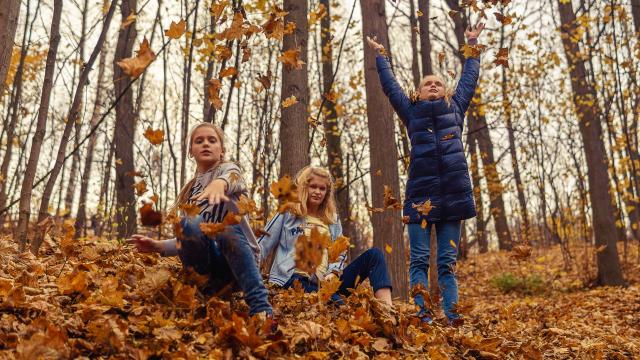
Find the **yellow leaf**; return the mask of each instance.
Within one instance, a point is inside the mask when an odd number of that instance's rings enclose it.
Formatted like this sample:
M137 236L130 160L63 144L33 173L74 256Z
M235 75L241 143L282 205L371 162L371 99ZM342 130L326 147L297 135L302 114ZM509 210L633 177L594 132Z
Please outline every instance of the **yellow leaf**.
M314 227L311 230L310 236L300 235L296 241L295 248L295 264L296 268L308 274L311 274L315 273L322 260L323 250L327 248L330 241L330 235L321 233L318 229Z
M422 11L418 10L417 13L417 17L420 17L424 15Z
M385 251L389 254L393 253L392 252L392 247L388 244L386 244L385 247Z
M123 29L124 29L136 21L137 17L137 16L133 11L122 23L120 28Z
M486 47L485 45L478 44L474 45L464 44L461 50L464 57L467 58L473 57L475 58L479 57L482 52Z
M172 39L177 39L181 37L186 31L186 21L182 19L177 23L176 23L172 21L170 25L169 29L165 30L165 35L168 37Z
M457 249L457 245L455 244L454 240L450 240L450 242L451 246L455 249Z
M297 103L298 102L296 97L295 95L291 95L291 96L282 101L282 106L283 108L287 108Z
M325 303L330 299L332 295L338 291L342 282L337 276L333 276L327 281L322 281L320 284L320 288L318 292L318 295L320 302Z
M350 244L349 238L344 236L340 236L329 246L328 253L328 262L334 262L338 259L341 254L349 248Z
M428 224L426 219L423 219L421 223L421 227L422 229L426 229Z

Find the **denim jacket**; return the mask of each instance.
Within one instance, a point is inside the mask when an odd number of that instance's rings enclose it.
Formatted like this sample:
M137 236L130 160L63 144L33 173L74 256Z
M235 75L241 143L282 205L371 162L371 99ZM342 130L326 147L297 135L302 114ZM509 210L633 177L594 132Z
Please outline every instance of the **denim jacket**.
M269 282L282 286L289 280L294 273L295 265L295 243L299 235L303 233L302 228L305 221L304 217L299 217L289 212L276 214L268 223L265 230L268 234L261 236L258 240L260 248L261 262L265 260L275 248L275 257L269 273ZM340 274L344 267L346 259L346 251L344 251L335 262L329 263L326 274L333 273ZM339 218L336 223L328 225L332 243L342 234L342 230Z

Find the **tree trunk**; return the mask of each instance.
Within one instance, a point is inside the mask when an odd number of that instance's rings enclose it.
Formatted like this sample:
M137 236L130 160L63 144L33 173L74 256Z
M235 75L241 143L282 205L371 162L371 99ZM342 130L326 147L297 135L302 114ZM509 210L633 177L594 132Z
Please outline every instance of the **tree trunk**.
M118 0L114 0L111 5L104 22L98 39L89 59L83 68L76 88L73 96L73 100L60 142L56 156L55 162L44 189L38 216L38 224L48 216L48 208L51 195L59 173L64 166L65 155L66 149L71 131L79 116L84 89L88 81L89 74L103 46L111 20L115 11L115 2ZM37 231L34 240L31 245L32 252L36 255L44 235L41 231Z
M24 252L27 242L27 231L31 209L31 195L41 147L43 142L46 130L46 124L52 87L58 48L60 40L60 23L63 4L63 0L55 0L54 3L52 22L50 33L50 39L45 68L45 72L36 128L33 138L30 152L21 189L19 208L19 217L16 238L20 245L20 250Z
M608 160L604 147L602 126L598 116L599 112L595 88L587 79L585 66L578 43L571 40L576 27L576 16L573 10L571 2L567 4L562 1L558 0L558 5L561 23L562 41L570 72L570 78L573 91L573 99L581 135L583 140L586 159L590 201L592 206L595 241L598 248L597 255L598 274L597 283L601 285L621 285L625 283L621 271L617 248L617 231L615 223L616 208L612 203L608 170Z
M75 237L86 236L86 220L87 216L86 207L86 203L89 181L91 175L94 151L97 140L97 132L93 132L90 136L87 147L84 168L82 173L80 193L79 203L75 226ZM98 73L98 78L96 84L96 93L93 111L90 122L90 128L94 128L97 122L100 118L102 106L101 107L102 97L102 83L104 76L106 61L106 52L100 53L100 59ZM97 215L97 211L93 215Z
M196 0L195 5L195 12L193 20L193 25L190 38L187 42L189 50L188 56L185 60L183 82L182 116L181 143L181 158L180 187L184 186L186 179L186 158L189 147L188 141L190 104L191 82L191 76L193 60L193 53L194 47L193 43L196 36L197 19L199 4L199 0ZM188 11L188 2L185 2L185 12Z
M4 94L4 89L6 78L11 61L15 34L17 27L21 2L20 0L5 0L0 8L0 95Z
M393 111L389 102L382 90L377 71L375 60L376 52L368 46L364 46L365 88L366 92L370 155L370 170L372 202L374 207L383 207L383 201L384 185L389 186L393 194L399 198L398 156L394 137L389 135L395 133L394 128ZM395 294L403 298L407 298L407 270L402 226L399 214L394 211L385 211L381 213L375 212L371 214L374 236L374 246L384 250L387 244L391 246L392 252L386 255ZM376 35L379 41L386 49L390 49L384 2L383 0L361 0L362 19L369 19L363 22L362 35L365 44L367 35Z
M422 1L418 0L418 7L420 12L422 12L422 16L418 17L419 28L420 32L420 46L422 65L422 71L423 76L433 74L433 71L431 57L430 31L429 28L429 6L430 0L424 0Z
M415 5L414 0L409 0L410 6L410 12L409 16L411 31L411 38L412 60L412 65L411 67L414 87L417 89L421 80L419 62L419 54L417 45L418 39L417 32L418 26L418 22L416 16Z
M640 0L631 0L632 15L634 23L636 33L640 33Z
M467 113L467 124L475 124L474 137L480 151L480 157L482 161L484 173L487 180L487 186L490 198L490 211L493 218L498 239L499 250L510 250L512 246L512 241L510 231L508 225L503 197L503 189L497 167L497 163L494 156L493 146L485 116L482 110L482 101L480 93L476 93ZM455 29L455 35L458 42L458 47L461 47L465 42L464 32L466 27L467 19L460 16L456 16L454 21ZM461 11L457 0L446 0L452 10ZM460 52L458 57L463 64L465 60Z
M296 96L297 103L286 108L281 108L280 134L281 152L280 176L288 175L293 176L301 169L310 163L309 152L309 134L308 111L309 98L307 58L308 25L307 14L308 4L307 0L284 0L284 11L289 12L285 17L285 23L293 22L297 25L294 32L284 36L282 51L300 50L299 59L306 63L299 69L290 69L282 65L282 79L281 100Z
M134 181L132 174L134 170L133 145L135 133L135 124L136 120L134 114L132 89L127 87L128 77L116 63L122 59L131 57L133 48L137 33L134 23L123 29L120 29L114 58L113 71L114 93L118 95L124 93L121 99L116 105L116 114L114 140L115 144L116 170L115 188L116 196L116 213L117 233L120 238L127 237L135 232L137 219L135 206ZM137 0L122 0L120 8L122 19L126 19L131 13L136 11Z
M320 0L320 4L325 8L326 14L321 20L321 38L323 90L324 102L326 108L323 112L325 115L324 128L325 136L327 140L327 163L335 181L337 194L336 195L339 213L344 235L348 237L352 237L352 231L350 216L350 207L346 182L343 168L344 160L341 144L341 130L338 124L337 114L335 108L335 104L328 95L332 93L333 81L333 61L331 21L331 6L329 0Z

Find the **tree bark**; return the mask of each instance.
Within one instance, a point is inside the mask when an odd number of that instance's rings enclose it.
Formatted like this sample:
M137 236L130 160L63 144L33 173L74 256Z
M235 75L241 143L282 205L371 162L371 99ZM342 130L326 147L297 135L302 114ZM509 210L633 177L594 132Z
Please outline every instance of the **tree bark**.
M411 67L414 87L417 89L419 85L421 78L420 74L419 57L419 53L417 45L418 41L418 34L416 30L418 30L418 21L416 17L415 5L414 0L409 0L410 6L410 12L409 16L411 31L411 38L412 60L412 65Z
M422 12L422 16L418 17L418 20L420 32L420 46L422 67L422 71L423 76L433 74L433 71L431 57L430 31L429 26L429 0L424 0L422 1L418 0L418 9Z
M308 23L307 17L308 0L284 0L284 11L289 12L285 17L285 23L294 22L297 26L293 33L285 35L283 41L283 52L296 49L300 51L299 59L306 63L299 69L288 69L287 66L282 65L282 77L281 100L296 96L297 103L286 108L281 107L280 136L281 149L280 176L288 175L293 176L301 169L310 163L309 150L309 132L308 113L309 95L307 57Z
M134 179L131 174L134 170L133 145L136 121L134 113L132 88L126 88L129 78L116 63L122 59L131 57L133 48L137 33L134 23L124 29L120 29L113 64L113 81L115 94L124 94L116 106L116 115L114 139L115 145L116 169L115 187L116 197L116 209L115 220L117 224L117 233L120 238L127 237L135 232L136 222L135 196L133 187ZM122 0L120 8L121 9L122 19L126 19L130 14L136 10L137 0Z
M374 207L383 207L383 201L384 185L389 186L393 194L399 198L398 155L394 137L389 135L395 133L394 128L393 111L389 102L382 90L377 71L375 60L376 52L368 46L364 45L365 85L369 136L370 158L370 170L372 202ZM403 298L407 298L407 270L401 220L399 214L394 211L385 211L381 213L375 212L371 214L374 236L374 245L381 249L385 249L387 244L391 246L392 252L386 256L395 294ZM367 35L376 35L379 41L386 49L390 50L384 0L361 0L362 19L369 19L363 22L362 34L365 45Z
M341 130L338 124L338 120L334 100L329 96L332 92L333 82L333 59L331 21L331 6L329 0L320 0L320 4L324 6L326 14L321 20L321 55L323 86L323 95L325 98L325 111L324 131L327 142L327 163L335 182L337 191L336 195L339 213L344 235L351 238L352 236L352 229L350 217L350 207L347 187L343 168L344 160L341 144Z
M95 132L90 135L87 146L85 162L82 174L80 192L79 204L75 224L75 237L86 236L86 220L87 216L86 207L86 201L90 176L92 171L93 157L98 134ZM98 78L96 84L96 93L93 111L90 122L90 128L94 127L100 118L102 106L101 107L102 97L102 83L104 76L106 61L106 52L100 53L100 59L98 73Z
M11 61L15 34L17 28L21 2L20 0L5 0L0 8L0 95L4 94L4 89L6 78Z
M19 208L19 217L16 238L20 245L20 250L24 252L27 242L27 231L31 209L31 195L41 147L43 142L46 130L46 124L52 87L58 48L60 40L60 23L63 4L63 0L55 0L54 3L49 45L46 62L44 79L36 127L21 189Z
M584 148L587 165L587 173L589 189L589 195L592 207L595 242L598 248L597 255L598 276L597 283L601 285L625 285L621 270L617 247L617 231L615 223L615 215L616 211L610 191L610 181L608 171L608 160L605 150L602 125L598 116L599 110L594 85L588 82L586 68L580 50L579 44L571 39L576 27L576 17L571 4L558 0L558 5L561 23L562 42L570 72L570 78L573 91L573 99L580 131L584 144Z

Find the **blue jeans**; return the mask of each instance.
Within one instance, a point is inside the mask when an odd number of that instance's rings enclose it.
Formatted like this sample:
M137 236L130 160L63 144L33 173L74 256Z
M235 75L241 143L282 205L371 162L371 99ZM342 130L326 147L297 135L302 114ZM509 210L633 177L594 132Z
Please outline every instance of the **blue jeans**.
M199 226L203 219L199 215L195 217L186 217L181 220L182 232L178 254L184 267L192 267L198 274L207 275L209 280L204 290L209 295L213 294L228 286L238 285L243 292L245 301L249 307L251 315L262 312L272 313L272 308L268 300L268 292L265 287L258 269L253 251L240 227L236 225L230 227L223 233L211 238L203 234Z
M340 277L341 284L338 290L331 299L337 300L337 295L350 296L351 289L355 289L360 283L368 278L374 291L384 288L392 289L392 285L389 276L383 252L377 248L370 248L359 256L346 267ZM296 280L300 281L303 288L307 293L318 291L318 283L305 276L294 273L283 287L290 288Z
M461 221L442 222L428 223L426 228L422 229L421 224L409 224L408 228L410 243L410 287L421 284L428 289L428 276L431 227L435 223L437 243L437 252L438 280L441 292L444 312L448 319L453 320L460 316L454 312L454 307L458 302L458 288L454 270L456 264L457 252L460 238L461 224ZM424 300L422 295L415 295L414 302L424 311Z

